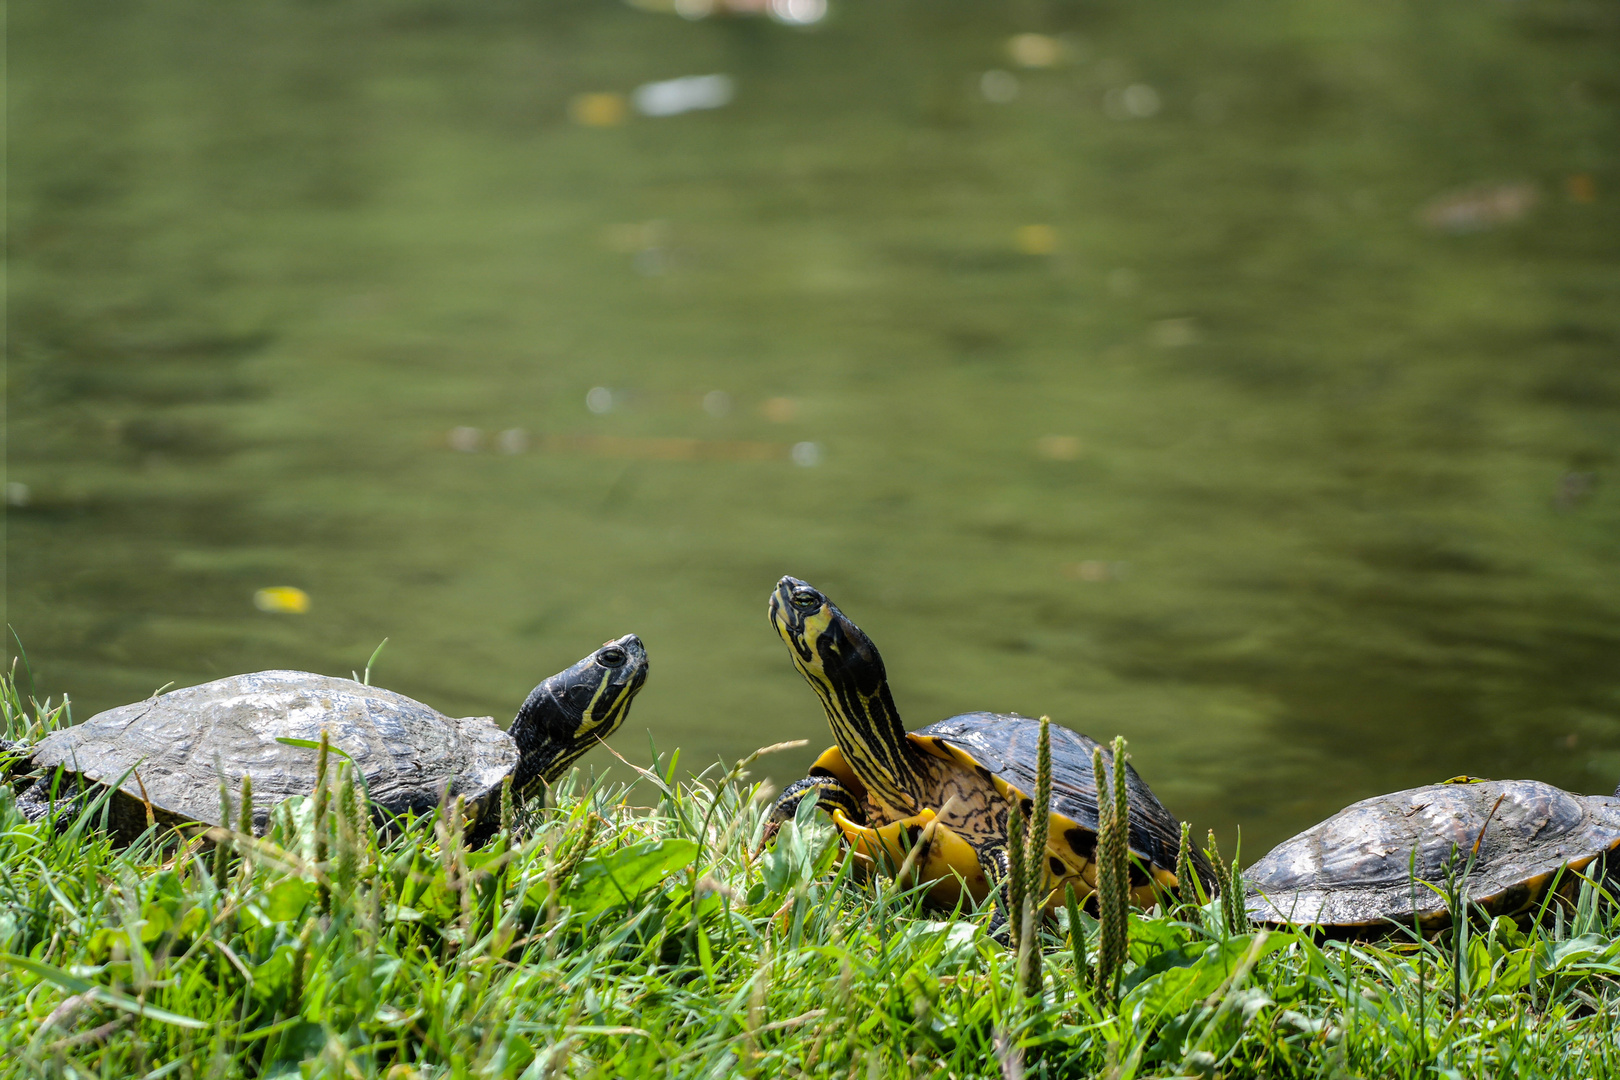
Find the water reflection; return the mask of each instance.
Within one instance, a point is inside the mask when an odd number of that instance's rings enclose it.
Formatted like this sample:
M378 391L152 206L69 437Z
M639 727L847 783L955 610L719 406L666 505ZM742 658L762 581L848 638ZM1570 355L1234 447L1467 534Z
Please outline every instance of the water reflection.
M691 763L800 735L824 745L825 723L762 624L762 592L785 571L827 583L886 645L902 710L917 725L971 708L1043 713L1102 739L1123 732L1168 806L1257 850L1358 797L1470 771L1608 791L1620 775L1620 576L1615 570L1619 302L1608 266L1620 225L1604 160L1611 56L1560 23L1580 15L1560 3L1365 10L1349 38L1275 3L1149 8L898 4L348 5L213 9L164 0L116 13L71 0L14 14L6 612L45 690L73 692L81 715L176 683L277 666L349 673L389 636L377 680L455 714L493 713L633 614L660 663L637 720ZM649 116L631 94L722 72L735 92L722 108ZM275 587L313 598L303 613L255 610L247 599Z

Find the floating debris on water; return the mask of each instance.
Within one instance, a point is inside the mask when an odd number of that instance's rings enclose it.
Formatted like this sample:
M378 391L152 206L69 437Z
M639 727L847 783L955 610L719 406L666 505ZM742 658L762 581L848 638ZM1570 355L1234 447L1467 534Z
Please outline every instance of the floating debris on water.
M1553 503L1557 509L1563 511L1573 510L1588 499L1594 489L1596 478L1595 473L1588 471L1573 471L1563 474L1559 479Z
M1539 202L1541 192L1532 182L1514 182L1496 185L1475 187L1441 195L1430 202L1420 211L1419 218L1423 224L1436 230L1455 233L1466 233L1482 231L1521 220L1531 212Z
M702 409L709 415L717 418L726 416L731 412L732 406L731 396L723 390L713 390L704 395L702 401Z
M1196 343L1199 337L1197 323L1192 318L1178 317L1160 320L1154 323L1150 332L1150 338L1153 344L1162 348L1179 348Z
M773 397L766 400L760 408L765 417L773 422L782 423L790 422L797 416L798 404L794 399L787 397Z
M1129 566L1127 562L1095 560L1086 560L1079 562L1062 565L1061 572L1066 578L1094 583L1123 579Z
M813 465L819 463L821 452L819 444L808 442L794 443L765 441L705 439L689 437L640 437L581 434L534 434L522 428L509 428L496 435L495 445L502 453L514 455L534 451L545 453L574 453L606 458L652 460L766 461L790 460L800 465ZM477 432L477 428L456 429Z
M606 227L603 234L603 242L610 250L633 255L632 264L636 271L644 276L655 276L667 270L669 261L666 246L669 229L665 221L654 220L643 223L612 224Z
M5 501L8 506L19 507L26 507L31 502L31 490L27 484L16 481L8 481L5 485Z
M598 386L588 390L585 399L586 408L592 413L600 415L612 411L615 403L613 393L608 387Z
M447 435L447 443L454 450L465 453L474 453L482 450L483 440L483 434L481 430L475 427L467 426L458 426L451 429Z
M642 84L633 92L632 98L636 111L647 117L667 117L693 111L723 107L733 99L735 87L732 78L724 74L698 75Z
M1057 65L1065 56L1064 44L1058 39L1047 35L1035 33L1020 33L1008 39L1006 47L1010 59L1021 68L1047 68Z
M777 442L734 440L715 440L676 437L668 438L585 435L544 435L534 437L530 443L541 452L570 452L605 458L659 460L760 461L793 459L798 446Z
M1140 277L1135 271L1128 268L1116 268L1108 273L1106 280L1107 289L1114 296L1123 298L1135 295L1140 287Z
M979 91L985 101L996 104L1007 104L1017 99L1020 91L1019 79L1011 73L1000 69L993 69L982 73L979 82Z
M1161 97L1155 88L1145 83L1136 83L1120 89L1111 89L1105 94L1104 105L1105 113L1111 118L1119 120L1152 118L1162 109Z
M590 92L577 95L570 100L569 113L574 122L587 127L610 127L622 124L627 117L628 109L624 95L614 92Z
M1040 457L1050 460L1074 460L1080 457L1082 450L1081 440L1077 437L1065 435L1046 435L1036 441L1036 452Z
M828 10L827 0L771 0L769 7L772 18L784 24L795 26L810 26L820 22L826 17Z
M603 230L603 243L609 250L629 254L648 249L663 247L668 241L668 222L656 219L647 222L610 224Z
M1032 224L1019 227L1014 234L1014 246L1022 253L1032 255L1045 255L1054 253L1057 248L1057 233L1050 225L1040 224Z
M823 20L828 12L828 0L628 0L630 6L646 11L664 14L675 14L690 20L698 20L714 16L767 16L783 24L800 27L813 25Z
M258 589L254 594L253 603L258 610L270 613L300 614L307 613L310 607L310 597L304 590L291 586L278 586Z

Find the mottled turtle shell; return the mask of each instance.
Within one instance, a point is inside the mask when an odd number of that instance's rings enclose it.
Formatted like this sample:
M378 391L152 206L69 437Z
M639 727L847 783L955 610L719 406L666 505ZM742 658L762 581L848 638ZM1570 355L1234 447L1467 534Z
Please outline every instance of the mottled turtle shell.
M171 692L95 715L83 723L51 734L31 749L35 767L57 768L110 786L122 780L112 813L114 831L140 833L149 801L159 822L189 821L222 825L219 784L222 775L232 798L232 818L244 774L252 779L255 831L262 832L273 806L292 795L310 795L316 783L317 750L277 742L281 737L317 741L324 729L332 746L348 755L363 774L372 804L391 814L437 806L447 785L471 807L487 800L519 762L519 747L488 717L453 719L401 694L349 680L296 671L275 670L235 676ZM332 755L333 771L342 759Z
M1425 932L1442 928L1451 921L1444 897L1422 883L1444 886L1448 867L1459 877L1471 856L1474 864L1465 882L1469 901L1492 916L1525 914L1541 902L1559 869L1584 870L1595 860L1620 848L1620 797L1576 795L1534 780L1436 784L1362 800L1278 846L1245 872L1249 916L1262 922L1313 925L1355 932L1418 924ZM1574 874L1565 874L1560 888L1578 883Z
M1013 714L980 712L957 715L908 734L936 757L966 758L971 766L981 768L1026 800L1031 799L1037 787L1038 720ZM1092 751L1101 745L1083 734L1053 723L1049 726L1052 764L1052 832L1085 861L1093 861L1099 819ZM1180 841L1180 822L1162 805L1127 760L1126 766L1130 849L1150 870L1174 873ZM1112 770L1110 751L1104 746L1105 768Z

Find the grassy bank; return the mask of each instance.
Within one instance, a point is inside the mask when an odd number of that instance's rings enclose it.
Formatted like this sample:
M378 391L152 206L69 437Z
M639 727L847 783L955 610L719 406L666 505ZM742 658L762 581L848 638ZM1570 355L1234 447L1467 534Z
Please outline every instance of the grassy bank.
M564 783L551 809L519 815L490 846L471 852L438 814L379 837L347 787L327 807L294 801L261 841L232 836L235 853L222 862L200 840L158 835L117 850L94 828L95 807L62 830L27 823L0 787L0 1065L10 1075L185 1077L292 1074L338 1077L924 1076L1609 1077L1620 1075L1620 906L1588 885L1576 907L1526 935L1505 922L1427 944L1319 944L1287 932L1227 931L1217 903L1181 918L1136 914L1119 1006L1092 992L1082 969L1098 934L1084 915L1079 956L1065 924L1047 929L1042 996L1019 991L1012 956L984 936L981 919L946 919L891 882L851 881L829 830L812 819L786 826L771 849L751 858L763 799L742 767L677 784L675 761L630 783ZM36 734L62 716L7 693L6 729Z

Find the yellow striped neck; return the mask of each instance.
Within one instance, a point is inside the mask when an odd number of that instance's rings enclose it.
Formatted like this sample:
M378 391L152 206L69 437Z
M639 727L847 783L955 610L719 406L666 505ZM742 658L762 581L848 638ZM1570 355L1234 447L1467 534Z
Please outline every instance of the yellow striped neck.
M870 799L891 818L914 815L920 809L923 774L921 756L908 740L880 666L876 668L875 685L863 686L861 680L847 674L833 679L818 665L809 664L795 651L794 662L820 698L836 740L846 762L866 788Z

